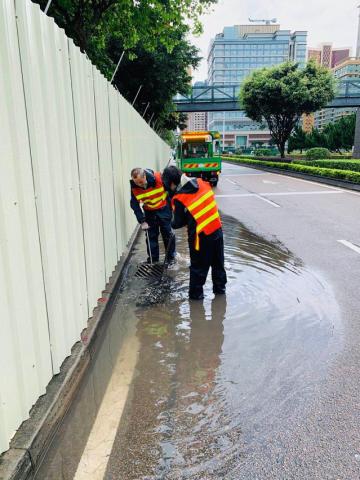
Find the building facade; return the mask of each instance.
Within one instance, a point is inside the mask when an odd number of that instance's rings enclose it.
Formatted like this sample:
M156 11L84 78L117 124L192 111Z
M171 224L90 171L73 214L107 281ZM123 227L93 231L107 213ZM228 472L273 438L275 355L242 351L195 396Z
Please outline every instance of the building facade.
M356 112L356 108L352 108L333 108L323 109L319 111L314 114L314 124L315 128L322 130L328 123L334 122L338 120L342 117ZM332 70L335 77L340 80L356 78L360 78L360 58L347 58L336 65Z
M308 50L308 59L314 59L318 64L328 68L333 68L351 55L351 47L337 48L333 47L332 43L322 43L319 47L315 48L311 47Z
M191 131L204 131L208 130L207 117L207 112L192 112L188 114L187 126L186 130Z
M307 32L303 31L292 32L288 30L281 30L279 24L273 25L236 25L224 28L222 33L217 34L210 44L208 56L208 84L217 86L236 85L240 87L245 78L256 69L277 65L289 60L298 61L301 67L305 65ZM216 112L208 114L208 126L210 130L218 130L223 136L223 146L228 150L269 144L271 137L267 125L254 122L246 117L245 113L241 111L235 112Z
M186 127L183 131L206 131L208 128L208 116L207 112L192 112L187 114L187 118ZM206 82L202 81L198 81L194 83L194 86L202 86L206 85ZM192 70L190 66L187 71L187 72L190 77L192 76Z

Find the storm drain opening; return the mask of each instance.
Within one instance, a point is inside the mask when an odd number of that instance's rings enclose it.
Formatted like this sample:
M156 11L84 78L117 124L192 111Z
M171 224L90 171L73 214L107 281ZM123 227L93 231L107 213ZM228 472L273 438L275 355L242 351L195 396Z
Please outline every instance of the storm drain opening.
M163 275L164 271L164 265L159 263L155 263L157 264L143 264L139 265L135 274L135 277L146 278L150 278L161 279Z

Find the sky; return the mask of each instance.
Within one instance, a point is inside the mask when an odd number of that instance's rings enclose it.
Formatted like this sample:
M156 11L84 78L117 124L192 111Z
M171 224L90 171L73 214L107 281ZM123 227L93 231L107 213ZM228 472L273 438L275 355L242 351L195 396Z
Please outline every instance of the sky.
M200 37L191 37L191 42L199 48L203 59L199 68L193 74L193 81L205 80L207 76L207 65L206 60L209 43L216 33L222 32L224 26L229 26L248 23L248 17L259 19L276 18L282 29L289 30L303 30L308 31L308 46L315 46L323 42L332 42L334 47L352 47L352 55L355 55L355 48L357 35L358 15L358 7L360 0L219 0L218 4L214 7L210 13L202 17L203 28L204 32Z

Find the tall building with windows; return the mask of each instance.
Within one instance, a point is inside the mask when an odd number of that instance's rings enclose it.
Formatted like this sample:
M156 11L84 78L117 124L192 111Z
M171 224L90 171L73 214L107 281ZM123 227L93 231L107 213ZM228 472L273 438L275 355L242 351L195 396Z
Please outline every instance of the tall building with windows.
M186 130L189 131L206 131L208 128L208 113L206 112L192 112L187 114ZM206 85L206 82L200 81L194 82L194 86L202 86Z
M315 60L317 64L321 65L328 68L332 68L335 76L339 76L336 73L338 64L341 64L348 59L351 53L351 47L334 48L332 43L323 43L316 48L310 47L308 50L308 60L313 59ZM339 109L324 109L314 113L316 114L303 115L302 120L302 127L304 131L308 133L314 128L321 128L328 123L334 121L348 111L349 109L342 111Z
M226 27L211 41L208 56L208 84L217 86L236 85L240 86L244 79L253 71L260 68L273 66L289 60L297 61L301 66L305 66L307 32L303 31L292 32L288 30L281 30L279 25L237 25ZM214 112L208 114L208 124L210 130L218 130L223 136L223 143L226 149L239 148L262 144L268 144L270 140L270 133L265 124L259 124L247 118L243 111L235 112Z
M207 126L207 112L192 112L188 114L187 126L187 130L192 131L205 131L208 129Z
M343 116L355 113L357 109L349 107L347 108L331 108L323 109L319 111L314 114L314 126L321 130L326 124L337 121L339 119ZM360 58L348 58L343 61L335 66L332 70L335 77L340 80L356 78L360 78Z

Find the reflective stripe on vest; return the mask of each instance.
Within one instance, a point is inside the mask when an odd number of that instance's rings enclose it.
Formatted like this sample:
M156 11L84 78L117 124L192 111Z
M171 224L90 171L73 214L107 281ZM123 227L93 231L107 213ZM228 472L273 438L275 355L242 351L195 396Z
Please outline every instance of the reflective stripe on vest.
M199 234L203 232L207 235L209 235L217 230L221 227L220 215L219 215L216 203L214 199L214 194L211 188L207 183L200 179L198 179L199 189L195 194L177 194L173 197L173 201L176 200L180 201L187 209L193 217L196 223L195 249L200 250Z
M145 210L154 210L162 208L166 205L166 201L167 193L164 188L162 184L161 176L160 172L155 172L155 187L152 187L145 190L139 187L132 187L132 191L135 197L138 201L142 203Z

